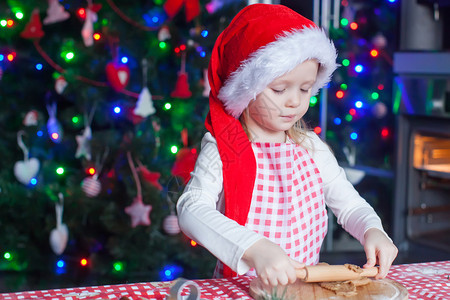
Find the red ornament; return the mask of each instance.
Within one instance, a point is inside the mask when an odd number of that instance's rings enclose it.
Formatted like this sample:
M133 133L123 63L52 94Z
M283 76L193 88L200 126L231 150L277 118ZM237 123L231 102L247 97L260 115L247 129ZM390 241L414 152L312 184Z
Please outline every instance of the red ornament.
M189 89L188 81L188 77L186 72L181 71L178 74L177 82L176 83L175 90L171 92L171 97L176 98L180 98L184 99L189 98L193 95Z
M135 114L134 112L134 108L129 108L127 109L126 110L126 115L128 119L129 120L135 125L139 124L140 123L145 120L145 118Z
M39 39L43 37L44 36L44 32L42 29L42 25L40 20L39 11L38 9L34 9L31 16L29 21L25 27L25 28L20 34L21 37L29 39Z
M106 69L106 73L108 81L115 91L120 91L124 89L127 85L129 81L130 76L130 72L129 68L125 65L121 65L111 62L107 64Z
M144 165L140 165L137 169L138 173L139 171L143 178L143 179L155 187L159 190L163 190L163 188L161 184L158 181L161 175L159 172L152 172L145 167Z
M26 126L36 126L38 123L38 112L35 110L30 110L26 115L23 121L23 124Z
M195 164L198 156L196 149L182 148L178 153L174 164L172 168L171 172L173 176L178 176L183 178L185 185L190 179L190 174L194 169Z
M184 4L185 6L186 21L189 22L199 15L200 13L200 4L199 0L167 0L163 6L167 14L170 18L173 18L181 9Z

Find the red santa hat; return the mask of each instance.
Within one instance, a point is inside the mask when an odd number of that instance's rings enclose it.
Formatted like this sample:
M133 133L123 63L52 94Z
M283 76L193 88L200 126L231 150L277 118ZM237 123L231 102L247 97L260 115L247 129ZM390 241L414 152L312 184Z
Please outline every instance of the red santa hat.
M315 59L320 63L316 82L312 89L312 96L329 82L332 74L337 67L336 60L337 54L334 46L323 30L319 28L311 21L285 6L265 4L253 4L242 9L234 18L229 25L219 36L213 49L208 71L211 90L209 98L210 110L205 123L206 128L216 139L218 148L223 165L223 180L225 203L225 215L242 225L245 225L251 201L256 172L256 162L250 142L238 119L251 100L264 90L270 82L290 71L305 60ZM231 268L225 267L223 276L232 276Z

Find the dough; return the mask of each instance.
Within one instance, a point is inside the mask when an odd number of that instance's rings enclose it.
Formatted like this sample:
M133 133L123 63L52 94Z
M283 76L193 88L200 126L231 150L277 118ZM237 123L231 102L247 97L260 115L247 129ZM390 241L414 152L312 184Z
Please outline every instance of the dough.
M344 264L345 267L352 271L356 273L362 273L363 271L359 266L351 264Z
M356 290L358 286L362 286L370 283L371 281L372 280L366 277L363 277L359 279L345 281L327 282L322 282L318 284L323 288L333 291L339 296L349 297L357 295L357 290Z
M350 281L342 281L338 282L323 282L319 283L321 287L335 292L338 296L350 297L351 296L357 295L356 288L356 286Z

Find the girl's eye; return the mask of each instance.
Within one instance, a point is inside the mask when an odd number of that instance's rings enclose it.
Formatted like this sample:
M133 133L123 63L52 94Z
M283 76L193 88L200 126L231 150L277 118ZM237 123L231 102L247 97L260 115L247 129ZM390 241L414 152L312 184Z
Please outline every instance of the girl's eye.
M274 93L280 94L284 92L284 89L279 90L277 89L272 89Z
M302 92L306 93L309 92L310 89L301 89L301 93Z

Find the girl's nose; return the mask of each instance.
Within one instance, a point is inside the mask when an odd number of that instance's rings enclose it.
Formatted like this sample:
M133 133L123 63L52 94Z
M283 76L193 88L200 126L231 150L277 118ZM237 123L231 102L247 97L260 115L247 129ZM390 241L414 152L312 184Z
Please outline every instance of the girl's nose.
M302 96L300 91L296 91L298 92L293 92L289 97L286 103L287 108L288 107L292 107L294 108L299 106L301 102Z

